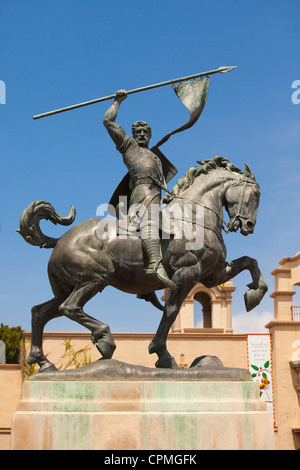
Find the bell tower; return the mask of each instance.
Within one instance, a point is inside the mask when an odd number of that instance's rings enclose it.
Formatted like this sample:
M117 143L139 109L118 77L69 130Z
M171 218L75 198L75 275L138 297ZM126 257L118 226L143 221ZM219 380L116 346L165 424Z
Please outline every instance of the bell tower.
M199 283L191 290L185 300L177 317L170 330L171 333L191 333L195 332L216 333L232 333L232 314L231 310L232 294L236 289L231 280L223 284L212 288L206 288L203 284ZM199 328L195 323L195 312L194 310L196 301L202 306L203 326Z

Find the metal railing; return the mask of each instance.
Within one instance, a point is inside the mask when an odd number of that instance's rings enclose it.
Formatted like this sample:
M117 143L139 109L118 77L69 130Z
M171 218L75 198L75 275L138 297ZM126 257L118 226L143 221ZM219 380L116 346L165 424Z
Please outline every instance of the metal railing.
M292 319L295 321L300 321L300 306L293 306L292 309Z

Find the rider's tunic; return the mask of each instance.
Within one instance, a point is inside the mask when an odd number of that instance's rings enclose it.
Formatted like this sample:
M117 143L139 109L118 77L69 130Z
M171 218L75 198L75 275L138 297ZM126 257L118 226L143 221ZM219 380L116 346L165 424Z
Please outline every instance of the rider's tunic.
M130 180L130 191L131 189L130 205L141 203L148 207L153 204L159 204L161 196L161 188L156 185L151 177L151 176L162 184L164 184L164 179L161 161L159 157L154 154L151 150L145 147L141 147L134 139L127 135L126 135L121 145L116 148L122 154L124 163L129 170Z

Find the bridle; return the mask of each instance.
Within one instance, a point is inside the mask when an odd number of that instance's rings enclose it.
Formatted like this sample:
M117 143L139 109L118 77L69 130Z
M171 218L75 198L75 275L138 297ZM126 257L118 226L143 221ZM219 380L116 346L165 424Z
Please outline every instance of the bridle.
M242 196L239 203L237 214L232 217L229 223L228 223L222 218L218 212L211 208L199 202L192 199L176 195L173 195L169 190L168 193L175 199L179 199L192 202L195 204L200 205L208 210L214 212L217 216L223 223L222 228L227 235L231 230L230 230L236 220L241 219L249 219L243 214L242 210L244 205L244 199L247 185L252 185L258 183L255 181L247 180L243 182L239 181L235 181L230 184L226 190L226 191L233 186L237 185L239 186L243 183L243 191Z
M238 207L237 212L231 219L229 223L229 227L227 224L227 228L230 230L230 229L238 219L242 219L247 220L248 216L243 215L246 213L243 210L245 203L245 195L247 186L257 184L257 182L255 181L247 180L243 182L242 181L243 187L242 197L240 199ZM241 182L234 181L227 189L226 191L233 186L237 185L240 186Z

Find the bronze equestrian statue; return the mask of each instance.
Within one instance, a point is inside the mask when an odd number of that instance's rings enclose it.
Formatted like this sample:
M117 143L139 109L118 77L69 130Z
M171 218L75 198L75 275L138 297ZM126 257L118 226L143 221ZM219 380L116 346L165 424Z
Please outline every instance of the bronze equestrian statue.
M267 290L267 286L260 271L256 260L247 256L226 263L226 248L222 234L224 227L223 206L229 215L228 231L239 231L245 236L252 233L255 227L260 195L259 185L249 167L244 164L244 172L224 158L217 156L189 169L173 188L171 201L162 211L172 213L172 209L176 204L183 208L186 204L193 205L193 228L200 224L197 218L197 208L200 204L204 211L203 224L201 220L204 241L192 249L187 248L187 238L183 235L180 239L172 233L161 240L162 265L175 288L169 289L163 311L163 315L155 336L149 346L149 352L158 354L156 367L169 368L179 368L168 351L166 342L169 330L177 315L186 296L196 283L200 282L209 288L224 283L246 269L251 273L252 281L245 295L245 303L247 312L259 304ZM115 349L115 345L109 326L87 315L83 310L84 305L93 297L109 285L128 293L147 296L155 303L155 291L164 288L164 284L157 278L146 274L148 262L144 257L141 238L120 238L116 232L111 231L116 235L100 237L98 228L102 221L98 218L87 220L72 228L58 239L46 236L40 231L39 222L43 218L59 224L68 225L74 221L75 211L73 206L68 217L61 217L48 202L38 201L30 204L21 216L19 232L27 242L35 246L53 249L48 266L49 279L54 296L51 300L32 308L32 334L31 349L28 359L29 364L38 363L41 371L55 369L54 365L45 357L42 346L43 328L52 319L63 315L79 323L92 332L92 341L97 347L103 358L111 358ZM118 222L111 220L105 223L113 228Z
M165 187L178 171L158 148L168 140L171 135L189 128L197 121L206 103L210 75L217 73L226 73L236 67L221 67L215 70L128 91L121 90L113 95L35 116L36 119L113 98L114 102L106 112L103 122L109 134L122 156L128 172L115 191L108 206L115 211L116 220L95 218L87 220L73 227L58 239L45 236L40 229L40 220L45 219L66 226L72 224L75 218L75 210L72 206L69 216L64 217L58 214L50 203L43 201L32 202L21 215L19 232L26 241L34 246L53 249L48 265L48 274L53 294L53 299L32 308L32 326L31 347L28 364L38 363L41 372L57 369L44 355L42 344L44 326L51 320L60 316L65 316L91 330L92 340L104 359L111 359L116 346L109 326L86 314L83 309L85 304L108 285L149 301L163 312L157 331L149 346L149 354L156 353L158 357L155 367L177 369L178 365L167 349L167 338L169 330L190 290L199 282L209 288L225 283L244 270L249 270L252 280L244 297L247 312L257 306L268 289L256 260L246 256L227 262L223 232L239 231L245 236L254 232L260 196L260 188L250 168L245 163L243 171L221 156L198 162L197 166L191 167L170 191ZM189 121L163 138L149 150L151 127L142 120L133 124L133 139L116 122L120 105L128 94L190 79L194 81L173 86L175 93L190 112ZM156 291L167 287L168 291L164 307L157 299ZM120 201L128 198L129 207L125 214ZM167 204L163 207L161 197L162 188L170 195L164 200ZM229 216L229 223L224 221L223 207ZM129 229L132 219L136 223L133 232Z

